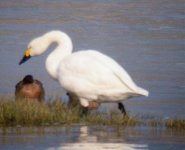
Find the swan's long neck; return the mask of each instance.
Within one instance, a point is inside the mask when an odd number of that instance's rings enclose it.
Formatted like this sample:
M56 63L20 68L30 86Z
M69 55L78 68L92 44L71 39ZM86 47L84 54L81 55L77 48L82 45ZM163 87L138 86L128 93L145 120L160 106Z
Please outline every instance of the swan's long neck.
M60 61L65 57L71 54L72 52L73 47L72 42L69 36L66 34L60 31L53 31L51 32L46 34L42 37L45 39L48 44L47 46L48 46L52 43L57 43L57 47L53 50L47 58L46 61L46 68L48 72L52 78L57 79L57 72Z

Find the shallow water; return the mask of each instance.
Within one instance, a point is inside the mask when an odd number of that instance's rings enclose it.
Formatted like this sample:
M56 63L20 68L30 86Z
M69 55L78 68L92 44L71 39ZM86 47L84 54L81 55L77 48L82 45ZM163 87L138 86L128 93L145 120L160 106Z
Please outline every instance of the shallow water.
M57 29L67 32L72 38L74 45L74 51L81 49L96 49L112 57L120 63L129 73L138 85L150 91L150 96L146 98L142 97L133 99L125 102L126 108L130 113L139 114L146 113L168 117L174 116L179 117L185 117L185 58L185 4L185 0L168 0L164 1L160 0L143 0L139 1L129 0L102 0L98 1L90 0L80 0L77 2L71 0L67 1L62 0L44 1L19 1L13 2L9 0L1 0L0 5L0 62L0 95L14 94L14 85L27 74L31 74L43 82L48 97L53 96L62 97L65 93L58 83L52 80L46 72L44 62L49 52L39 57L34 58L21 66L17 66L30 40L50 30ZM108 108L115 109L117 106L109 104ZM54 48L54 44L49 50Z
M159 128L137 127L121 127L99 126L91 126L78 125L74 126L54 127L27 128L17 128L1 129L0 136L0 150L24 150L35 149L42 150L40 149L51 150L102 150L106 149L115 150L166 150L164 149L172 150L176 149L183 150L185 146L185 142L184 140L185 136L185 132L179 132L171 130L167 130Z

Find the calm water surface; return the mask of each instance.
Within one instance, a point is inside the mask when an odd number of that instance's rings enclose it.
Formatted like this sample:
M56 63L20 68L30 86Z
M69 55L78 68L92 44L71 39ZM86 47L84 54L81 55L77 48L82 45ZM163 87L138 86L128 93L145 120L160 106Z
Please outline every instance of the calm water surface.
M167 130L154 128L136 127L125 127L127 128L119 127L95 126L87 126L77 126L51 127L29 128L19 128L1 129L0 138L0 146L1 150L29 150L36 149L40 150L44 149L49 150L104 150L108 149L111 150L167 150L165 149L172 150L176 149L180 150L184 150L185 144L184 140L185 136L183 132L179 132L171 130Z

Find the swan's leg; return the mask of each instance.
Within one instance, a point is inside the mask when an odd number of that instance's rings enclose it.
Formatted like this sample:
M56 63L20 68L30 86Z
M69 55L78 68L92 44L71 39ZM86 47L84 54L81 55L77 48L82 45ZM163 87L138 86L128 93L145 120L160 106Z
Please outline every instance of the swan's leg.
M84 98L80 98L80 101L82 108L80 112L80 116L82 117L87 115L88 114L88 110L89 102L85 99Z
M83 106L85 105L86 106L87 105L85 101L85 100L80 101L80 100L75 94L67 92L68 93L66 93L69 98L69 103L68 104L69 108L73 108L77 107L79 110L79 114L82 118L85 114L85 117L88 113L88 106L86 107ZM81 102L81 107L80 105Z
M88 107L84 107L82 106L80 110L80 117L84 117L85 116L86 117L88 115L89 111Z
M69 97L68 107L71 108L79 107L80 103L79 104L79 99L75 94L67 92L67 96Z
M124 116L128 116L127 115L124 105L120 102L119 101L118 106L119 110L123 113Z

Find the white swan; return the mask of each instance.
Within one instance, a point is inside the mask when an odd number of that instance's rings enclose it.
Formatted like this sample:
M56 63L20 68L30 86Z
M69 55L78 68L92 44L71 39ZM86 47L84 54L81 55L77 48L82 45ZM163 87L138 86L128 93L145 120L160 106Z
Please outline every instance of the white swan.
M115 61L111 58L95 50L85 50L72 53L73 46L70 37L66 33L59 31L51 31L35 39L30 42L23 58L19 64L21 64L33 56L39 55L46 51L48 47L51 43L56 42L58 45L54 51L47 57L46 62L46 68L49 74L53 79L58 80L65 90L78 96L82 106L87 107L90 101L94 100L98 102L119 102L119 107L124 113L124 106L120 102L134 96L141 96L139 95L148 96L149 92L137 86L133 81L127 72Z

